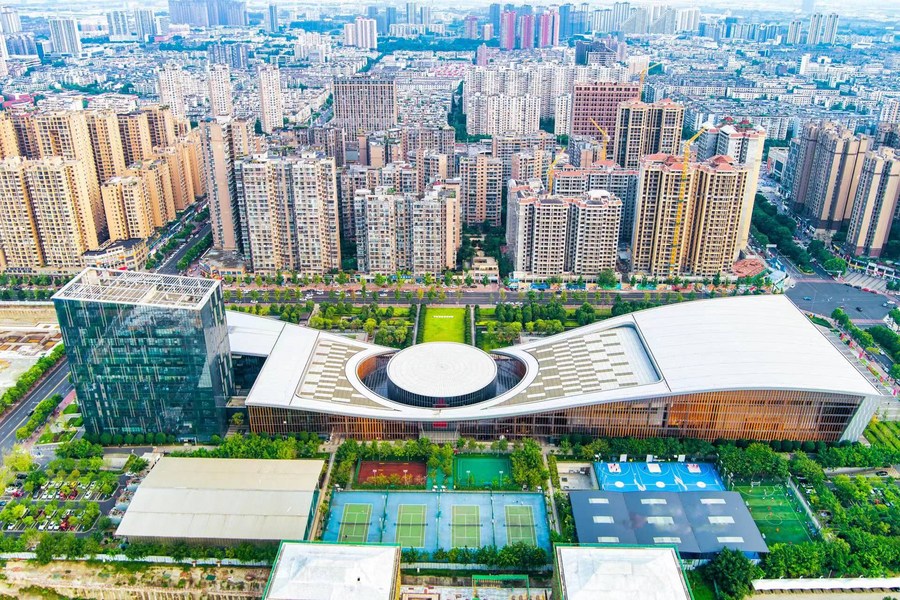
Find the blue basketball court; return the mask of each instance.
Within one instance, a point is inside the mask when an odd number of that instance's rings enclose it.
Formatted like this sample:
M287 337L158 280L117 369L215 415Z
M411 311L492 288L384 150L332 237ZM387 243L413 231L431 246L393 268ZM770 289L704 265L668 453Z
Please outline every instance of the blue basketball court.
M688 491L727 491L713 464L707 463L655 462L651 463L641 462L595 462L594 467L601 490L622 492L651 491L679 492Z

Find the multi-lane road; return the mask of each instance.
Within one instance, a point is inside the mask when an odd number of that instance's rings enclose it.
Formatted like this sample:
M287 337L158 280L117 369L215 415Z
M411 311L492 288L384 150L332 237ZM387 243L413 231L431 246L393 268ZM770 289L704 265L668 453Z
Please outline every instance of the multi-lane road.
M195 233L187 238L183 244L164 261L155 271L162 274L177 275L179 272L177 268L178 263L194 245L211 232L211 225L208 222Z
M17 441L15 431L24 425L39 402L55 394L59 394L64 397L74 389L68 379L69 370L67 361L64 357L42 382L0 419L0 454L8 453Z

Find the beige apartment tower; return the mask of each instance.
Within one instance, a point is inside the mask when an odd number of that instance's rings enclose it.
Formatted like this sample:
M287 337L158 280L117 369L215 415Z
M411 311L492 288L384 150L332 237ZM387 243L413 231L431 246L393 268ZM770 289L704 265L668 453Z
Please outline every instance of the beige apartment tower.
M158 93L161 105L168 107L176 118L182 119L186 117L186 113L182 85L182 78L184 74L180 66L174 63L167 63L158 73Z
M110 239L114 241L136 238L146 239L152 235L155 230L149 190L145 179L137 176L115 177L106 182L101 188L109 231Z
M101 184L106 182L111 178L123 175L126 165L118 118L114 111L108 110L101 110L97 111L89 111L85 113L89 135L93 151L98 179Z
M654 103L646 103L639 101L630 101L621 103L618 108L616 121L615 132L608 132L615 141L615 146L607 148L607 155L613 157L617 164L626 169L637 169L643 156L656 153L679 154L684 117L684 106L667 99Z
M258 77L260 104L260 119L263 132L270 134L275 130L283 127L284 115L284 108L280 77L280 71L276 65L266 64L268 65L260 65L257 71Z
M246 221L242 229L244 251L250 258L254 272L273 273L282 270L290 270L302 273L321 274L341 267L336 168L334 159L309 151L299 156L281 157L256 156L237 162L235 170L236 186L241 212Z
M20 156L21 154L19 150L16 134L15 127L7 111L0 111L0 160Z
M459 177L461 185L461 198L463 221L470 226L485 223L498 228L501 224L503 171L503 164L501 160L483 153L472 157L463 157L459 164Z
M20 157L12 157L0 161L0 210L4 216L0 221L0 269L5 270L10 268L23 269L35 269L44 265L43 253L38 232L25 172L28 161Z
M153 147L149 124L148 115L144 112L132 112L117 115L120 135L125 159L125 164L129 166L136 162L152 159Z
M749 169L743 165L736 165L730 157L718 156L706 162L689 164L682 197L683 158L677 156L660 154L644 157L640 169L632 246L632 272L659 279L680 276L708 277L730 272L739 252L737 244L741 210Z
M883 147L876 151L868 151L865 156L853 204L853 209L847 233L846 248L856 256L879 257L889 237L900 191L900 156L893 148Z

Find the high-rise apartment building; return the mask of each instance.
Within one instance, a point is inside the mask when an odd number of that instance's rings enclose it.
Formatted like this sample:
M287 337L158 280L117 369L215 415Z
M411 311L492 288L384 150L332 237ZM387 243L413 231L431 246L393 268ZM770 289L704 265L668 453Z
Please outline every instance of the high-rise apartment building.
M115 10L106 13L107 24L110 41L123 41L133 39L129 12L124 10Z
M126 171L127 176L139 177L144 180L148 191L153 227L160 228L176 218L172 180L167 161L156 159L134 162Z
M147 112L136 111L117 115L120 137L126 166L137 162L151 159L153 155L153 148Z
M305 152L299 156L283 157L256 156L239 161L235 167L236 185L241 211L247 223L242 228L244 250L255 272L266 273L289 270L307 274L322 274L341 267L336 170L334 159L314 152Z
M156 16L153 10L147 9L134 9L133 14L135 35L140 42L145 42L150 40L159 33Z
M849 222L865 155L872 145L872 138L863 135L858 136L848 129L830 122L807 124L800 135L798 143L792 145L788 163L791 196L796 210L810 218L818 236L827 236L842 229Z
M405 270L417 275L436 275L455 267L456 253L460 245L460 218L458 186L445 184L436 186L422 195L397 193L388 186L357 189L354 195L354 218L356 233L358 269L363 272L375 274L394 274Z
M213 435L223 435L227 427L225 406L234 389L232 361L220 281L128 271L90 269L83 272L53 296L72 377L87 433L93 434L168 433L185 439L206 440Z
M591 136L599 139L603 137L596 127L594 122L606 131L610 138L610 148L617 148L617 142L615 134L618 109L620 103L639 99L640 88L638 83L619 83L603 82L581 83L576 82L573 86L573 94L571 114L571 134Z
M366 49L377 49L377 21L374 19L370 19L362 17L357 17L354 23L348 23L344 25L344 45Z
M679 153L684 117L684 106L669 99L650 104L639 101L629 101L621 103L618 108L615 132L606 132L613 136L616 144L614 148L608 148L607 151L619 165L627 169L637 169L641 159L645 155L661 153L674 154Z
M169 62L158 73L158 93L161 105L169 107L175 117L184 119L186 115L182 84L183 71L179 65Z
M181 23L199 27L232 26L247 26L246 2L242 0L168 0L171 23Z
M502 13L500 20L500 50L511 50L516 48L516 31L517 17L516 12L507 10Z
M397 92L395 81L387 78L365 77L336 78L333 85L333 104L334 116L332 122L334 126L343 128L351 132L361 131L374 131L387 129L396 125L398 120Z
M231 116L233 112L232 90L230 69L227 64L214 64L210 66L208 73L208 79L210 106L210 114L215 117L224 116Z
M123 147L119 125L119 120L114 111L108 110L85 111L86 121L94 157L98 180L101 184L113 177L121 176L124 172L126 167L125 154Z
M50 37L54 53L73 56L80 57L82 53L82 46L80 36L78 30L78 23L75 18L67 17L51 17L48 21L50 32Z
M718 156L706 162L689 164L686 179L683 184L683 158L660 154L646 157L641 161L632 249L632 272L657 278L681 276L710 277L730 271L738 255L738 233L741 209L748 177L748 169L742 165L735 165L730 157Z
M465 224L472 226L484 223L497 227L501 225L503 174L503 162L497 158L493 158L483 153L475 156L461 158L459 164L459 177L461 185L461 201L462 219Z
M846 248L856 256L864 255L876 258L880 256L889 237L900 194L900 156L893 148L883 147L875 151L869 150L865 155L854 201L845 244Z
M284 103L281 88L280 71L276 65L266 64L259 67L257 71L259 82L260 110L260 118L263 132L270 134L276 129L284 127Z
M82 255L85 251L97 249L106 238L105 215L97 215L96 208L91 197L86 165L80 161L56 156L24 163L25 179L32 206L36 229L43 251L44 266L65 270L78 269L83 266Z
M540 130L541 101L539 97L531 95L516 95L496 94L488 95L477 93L466 96L466 127L468 135L489 135L494 136L507 133L518 134L529 134Z
M806 45L811 45L826 44L833 45L836 40L838 23L838 15L834 13L826 15L819 13L813 13L810 17L806 41Z
M467 39L477 39L480 37L479 32L479 20L477 16L469 15L464 20L464 37Z
M787 33L784 39L784 43L788 45L797 45L801 43L802 39L802 21L794 19L790 22Z
M502 181L505 185L512 176L512 156L521 152L534 152L538 151L550 156L556 149L556 139L553 135L543 131L537 131L526 135L512 134L499 134L492 137L492 156L500 160L502 165Z
M0 9L0 33L7 34L14 34L21 31L21 21L18 12L14 7L6 6L2 6Z
M249 45L245 43L216 43L210 45L207 50L208 60L210 64L226 64L235 70L243 70L248 68L249 56Z
M517 277L540 279L559 276L594 277L602 271L615 269L622 207L621 201L605 190L595 190L576 196L551 195L544 192L542 183L537 179L526 182L512 182L508 192L507 232L508 250Z
M38 232L25 172L26 160L20 157L9 157L0 161L0 210L4 216L0 221L0 269L33 269L44 265L43 250Z
M227 251L239 250L241 242L239 212L235 185L234 166L235 156L232 137L232 120L227 118L219 118L202 121L199 127L201 136L207 183L206 188L209 199L210 218L212 229L213 247Z
M275 33L279 31L280 27L279 18L279 8L277 4L273 3L268 5L266 16L266 24L269 32Z
M93 221L96 226L99 239L105 239L106 233L105 219L100 194L100 187L91 140L84 111L52 111L35 113L33 120L35 138L41 157L60 157L83 165L90 202L92 206Z
M18 144L15 126L8 112L0 111L0 160L13 157L20 156L21 154Z
M170 107L155 104L153 105L144 105L139 109L147 114L148 124L150 130L151 142L153 148L169 147L176 143L177 134L176 130L175 117Z
M148 239L155 230L149 192L145 178L134 176L127 177L113 177L104 184L101 189L109 232L110 239L114 241L136 238Z
M622 201L622 219L620 229L620 240L630 244L633 236L634 218L637 194L638 169L623 169L610 160L602 162L595 162L577 167L566 165L557 168L554 172L552 193L561 196L579 196L591 190L606 190Z

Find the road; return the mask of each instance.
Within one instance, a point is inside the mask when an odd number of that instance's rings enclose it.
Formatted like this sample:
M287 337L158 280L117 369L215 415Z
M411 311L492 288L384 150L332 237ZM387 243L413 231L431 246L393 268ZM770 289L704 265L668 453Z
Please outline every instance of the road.
M57 393L64 397L74 389L68 381L67 377L69 373L67 359L63 358L57 366L43 382L0 419L0 454L5 454L10 451L13 446L17 441L15 433L28 419L31 412L39 402Z
M156 270L157 273L175 275L179 273L176 265L186 254L190 248L211 232L211 225L207 223L197 231L198 232L187 238L184 244L166 259Z

